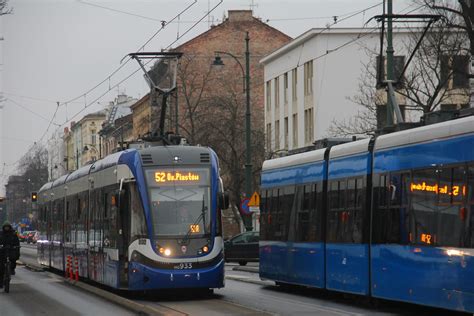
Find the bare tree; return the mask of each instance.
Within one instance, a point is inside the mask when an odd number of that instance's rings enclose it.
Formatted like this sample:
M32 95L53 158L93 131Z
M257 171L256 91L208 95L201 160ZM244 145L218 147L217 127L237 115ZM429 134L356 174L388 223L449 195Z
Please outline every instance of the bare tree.
M21 159L19 165L19 170L22 175L27 183L29 191L35 191L39 190L41 186L47 182L48 178L48 153L45 147L39 144L35 143L29 150ZM25 196L29 196L29 192L25 192Z
M231 88L236 86L225 82L221 82L218 95L211 96L206 103L205 128L202 141L214 149L219 156L224 183L230 192L234 215L237 219L239 215L238 206L242 198L245 177L244 172L246 149L245 136L245 99L241 90L235 91ZM254 123L252 130L252 140L251 147L252 153L253 175L252 180L254 189L256 187L261 166L264 159L264 134L262 128L263 124ZM256 110L253 113L253 122L258 122L262 121L260 112ZM243 216L244 222L248 228L250 224L251 217Z
M204 119L205 111L202 110L203 105L206 101L207 95L207 90L209 86L214 79L211 76L211 58L202 58L200 60L198 56L186 54L181 58L178 75L180 99L180 114L179 125L180 129L190 142L190 143L195 144L201 143L202 135L205 129L202 123ZM201 65L208 65L206 68ZM208 69L203 72L202 69Z
M14 11L13 10L12 8L8 8L8 0L0 0L0 16L3 15L10 14Z
M241 217L248 228L252 218L240 215L239 208L244 186L245 145L245 95L242 90L242 78L235 75L238 65L230 65L223 69L212 69L211 64L214 58L204 56L184 55L180 61L180 69L178 75L180 98L180 130L192 144L199 144L211 147L219 157L221 173L225 186L230 192L230 200L234 219L238 222ZM258 178L264 155L263 112L255 105L252 110L252 137L253 188L257 186ZM255 82L262 82L256 78Z
M400 100L405 100L402 105L408 116L412 113L417 112L424 114L439 109L442 104L449 103L456 98L466 98L468 94L468 87L454 87L449 84L455 74L456 68L446 66L452 64L453 56L463 56L466 52L467 34L462 30L451 27L460 18L451 13L445 12L444 18L437 22L431 30L427 33L397 88L396 92ZM386 92L376 87L377 75L377 69L376 58L379 53L372 48L364 47L370 61L362 65L362 71L359 82L358 94L348 99L361 107L358 113L351 119L338 121L334 120L329 130L330 135L344 136L358 134L370 134L375 132L380 125L381 118L385 114L379 111L385 108ZM418 28L413 28L406 42L402 44L407 52L413 52L421 34Z

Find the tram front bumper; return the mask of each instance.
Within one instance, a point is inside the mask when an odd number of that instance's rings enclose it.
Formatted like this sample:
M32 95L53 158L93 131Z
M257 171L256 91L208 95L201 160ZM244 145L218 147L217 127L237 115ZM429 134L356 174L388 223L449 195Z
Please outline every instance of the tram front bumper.
M182 288L222 288L224 285L224 260L222 260L216 265L199 269L177 269L173 270L165 269L159 269L147 266L137 262L130 262L128 268L129 286L129 290L148 290L159 289Z

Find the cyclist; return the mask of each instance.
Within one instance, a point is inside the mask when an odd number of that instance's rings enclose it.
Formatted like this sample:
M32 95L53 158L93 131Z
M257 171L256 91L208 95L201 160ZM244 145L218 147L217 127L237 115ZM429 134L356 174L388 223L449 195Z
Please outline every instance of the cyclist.
M0 234L0 246L4 247L9 246L13 248L9 253L11 264L11 274L14 275L16 266L16 260L18 260L20 256L19 249L19 239L16 232L13 229L10 223L7 220L3 225ZM6 253L5 249L0 249L0 280L3 280L4 274L4 268L6 260ZM0 287L3 287L3 283L4 282L0 281Z

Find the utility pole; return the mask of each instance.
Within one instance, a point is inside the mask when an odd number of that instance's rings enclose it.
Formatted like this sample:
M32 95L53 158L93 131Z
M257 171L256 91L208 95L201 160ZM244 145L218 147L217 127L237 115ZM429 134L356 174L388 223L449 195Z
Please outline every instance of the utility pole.
M251 124L250 101L250 63L249 40L250 40L248 31L245 36L246 46L245 56L246 64L246 127L246 162L245 166L246 196L248 198L250 198L252 194L252 179L251 148Z
M393 44L393 28L392 24L393 6L392 0L388 0L387 5L387 51L386 49L387 57L387 81L391 83L394 79L393 62L394 51ZM386 126L390 126L393 125L393 107L392 100L390 96L390 89L387 89L387 95L386 118Z

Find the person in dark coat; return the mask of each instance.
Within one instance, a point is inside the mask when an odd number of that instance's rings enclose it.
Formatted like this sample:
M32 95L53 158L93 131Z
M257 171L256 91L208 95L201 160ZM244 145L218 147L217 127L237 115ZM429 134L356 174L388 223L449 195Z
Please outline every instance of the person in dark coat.
M20 242L19 244L19 239L16 232L12 227L10 223L6 221L3 225L0 234L0 246L4 247L9 246L12 248L9 252L10 259L11 263L11 274L14 275L16 266L16 260L18 260L20 256L19 248ZM6 249L0 249L0 287L3 287L4 268L6 260Z

